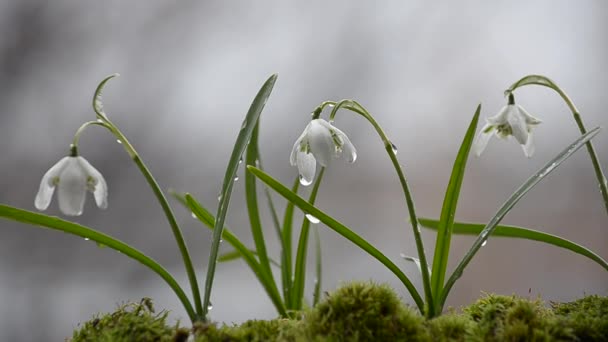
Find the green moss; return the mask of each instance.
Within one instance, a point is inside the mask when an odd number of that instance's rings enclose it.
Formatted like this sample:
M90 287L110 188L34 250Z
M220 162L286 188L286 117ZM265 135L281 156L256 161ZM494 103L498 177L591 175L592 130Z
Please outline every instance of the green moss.
M306 333L309 338L326 338L332 341L386 341L390 340L427 341L429 337L423 324L423 318L405 306L392 289L385 285L379 285L368 282L354 282L346 285L329 295L313 309L307 313L304 322Z
M165 311L155 314L151 299L145 298L139 303L130 303L122 305L112 314L98 315L92 319L84 323L81 328L74 331L73 336L71 341L78 342L101 341L99 342L156 341L160 342L169 341L183 341L183 337L187 338L189 332L185 329L181 329L177 326L171 327L166 324L166 320L168 313Z
M167 325L167 312L155 313L150 300L145 298L138 304L131 303L120 306L115 313L96 316L74 332L72 341L168 341L185 342L192 334L196 342L220 341L225 342L238 342L279 341L283 342L328 341L495 341L608 341L608 297L588 296L571 303L555 304L550 309L540 300L531 300L515 296L486 295L460 312L451 312L431 320L426 320L415 311L404 305L392 289L385 285L379 285L369 282L353 282L340 288L328 296L315 307L299 314L297 319L251 320L239 325L219 325L215 323L196 323L191 330Z
M551 303L555 314L563 319L563 323L571 328L576 336L582 341L608 341L608 297L603 297L591 295L569 303Z
M468 333L472 330L475 324L473 320L466 316L450 313L449 313L428 321L427 326L428 330L433 341L444 342L452 342L467 341Z

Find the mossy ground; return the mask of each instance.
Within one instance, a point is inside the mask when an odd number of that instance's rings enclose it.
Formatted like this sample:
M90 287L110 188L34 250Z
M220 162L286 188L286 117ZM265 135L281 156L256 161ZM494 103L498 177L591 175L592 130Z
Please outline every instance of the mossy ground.
M413 308L406 306L389 286L363 282L352 282L329 294L316 307L305 312L297 319L252 320L239 325L220 325L213 323L197 323L191 329L166 324L167 312L155 313L150 301L146 298L138 304L133 303L120 306L115 313L97 316L81 325L74 333L71 341L187 341L203 342L208 341L291 341L295 342L304 341L608 341L608 297L588 296L570 303L552 303L550 307L538 299L532 300L515 296L487 295L458 312L451 312L431 320L426 320Z

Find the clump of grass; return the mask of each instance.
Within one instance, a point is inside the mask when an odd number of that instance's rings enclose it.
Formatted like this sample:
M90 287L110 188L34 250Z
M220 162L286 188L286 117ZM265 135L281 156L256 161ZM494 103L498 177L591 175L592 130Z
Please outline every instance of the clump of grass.
M188 329L179 328L179 323L174 326L167 325L166 320L168 315L168 311L162 311L156 315L152 302L149 298L144 298L138 303L129 303L120 305L116 311L110 314L98 315L85 323L73 333L72 342L110 342L153 341L162 342L177 341L175 342L185 341L189 334Z

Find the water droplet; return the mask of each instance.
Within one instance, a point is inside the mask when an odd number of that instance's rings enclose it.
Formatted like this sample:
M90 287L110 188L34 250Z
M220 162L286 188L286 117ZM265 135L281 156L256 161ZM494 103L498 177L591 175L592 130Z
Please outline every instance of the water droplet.
M260 166L260 160L256 159L255 162L255 166L259 168Z
M208 312L209 311L213 309L213 304L210 302L207 307Z
M191 214L192 218L197 219L197 217L195 213L193 212L191 212Z
M89 241L90 239L85 237L84 239L85 241Z
M237 180L238 182L239 177L237 176L235 176L233 180L236 182Z
M123 144L122 143L120 139L118 139L115 141L119 144Z
M481 245L483 247L487 244L487 240L484 240Z
M221 238L219 242L221 243L225 240L222 239Z
M300 183L304 186L310 186L308 185L312 184L312 180L308 180L303 177L301 174L299 177Z
M394 154L396 155L398 153L398 149L396 145L394 143L390 142L391 148Z
M218 201L218 202L222 200L222 196L223 197L221 193L217 195L219 196L217 197Z
M242 164L243 160L242 156L239 160L239 164Z
M308 214L305 215L305 216L308 221L313 224L317 224L321 221L319 219L312 215Z

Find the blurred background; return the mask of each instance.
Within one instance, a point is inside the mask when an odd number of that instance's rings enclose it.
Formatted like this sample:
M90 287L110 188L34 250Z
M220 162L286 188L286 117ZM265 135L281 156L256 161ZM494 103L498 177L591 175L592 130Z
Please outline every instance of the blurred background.
M455 154L478 103L483 102L482 117L494 116L505 103L502 90L526 74L535 73L549 76L567 91L581 111L588 128L607 124L605 88L608 81L608 3L601 1L424 2L355 3L348 1L293 3L284 2L160 1L59 1L1 0L0 6L0 143L3 153L0 163L0 203L31 210L42 174L67 153L73 134L82 122L95 118L90 105L94 88L104 76L118 71L122 77L110 82L103 96L106 112L132 142L163 188L191 192L214 212L226 164L244 116L257 90L272 72L280 75L262 116L260 145L267 172L289 185L298 171L287 162L292 145L310 119L310 111L323 100L356 99L370 110L399 149L398 158L404 166L420 216L438 217ZM165 283L145 267L113 251L77 237L4 220L0 222L0 340L24 341L61 340L95 313L112 311L119 302L152 296L158 308L171 310L171 319L190 324L177 298ZM399 253L417 254L399 183L377 135L363 118L345 112L337 116L336 125L350 136L360 155L355 165L337 161L327 171L317 205L370 241L403 268L420 288L420 278L414 265L400 260ZM600 266L577 254L531 241L491 238L456 284L447 303L455 307L474 301L483 291L543 298L548 301L570 301L587 294L608 295L608 275ZM135 165L109 133L93 126L81 137L80 152L104 175L109 185L109 208L98 210L89 194L83 215L73 220L119 238L139 248L168 268L188 290L188 283L173 236L158 203ZM470 157L456 220L486 222L522 182L579 135L568 109L558 96L546 88L528 87L516 91L516 101L544 122L534 131L537 153L528 160L516 142L493 139L481 158ZM583 149L530 192L503 221L556 234L575 241L608 258L608 221L588 155ZM219 265L212 297L211 319L227 323L276 317L273 306L251 271L241 261ZM324 258L323 289L330 291L348 280L371 280L391 284L407 303L413 301L397 279L372 258L324 226L320 226ZM176 203L172 201L203 284L211 234ZM236 184L227 223L247 245L252 245L241 181ZM450 266L451 270L473 242L470 237L453 238ZM605 169L608 165L608 132L603 132L593 140ZM273 255L278 258L277 242L267 212L263 207L267 240ZM424 231L427 254L432 257L435 233ZM55 198L47 213L60 216ZM285 202L275 194L276 205L282 210Z

